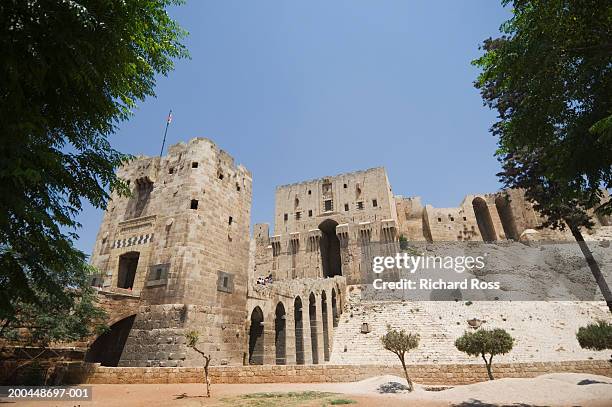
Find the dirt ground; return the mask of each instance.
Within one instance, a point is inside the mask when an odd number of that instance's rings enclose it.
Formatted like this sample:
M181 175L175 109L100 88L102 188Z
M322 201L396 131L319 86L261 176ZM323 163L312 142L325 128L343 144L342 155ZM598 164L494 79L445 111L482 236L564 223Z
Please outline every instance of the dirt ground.
M411 393L380 394L379 385L391 382L405 383L402 379L392 376L376 377L353 383L252 384L246 385L221 384L212 386L212 398L205 397L205 387L201 384L160 384L92 385L92 401L66 401L62 402L33 400L16 402L4 399L0 404L7 405L41 407L41 406L98 407L117 406L154 407L179 406L251 407L286 406L323 406L346 405L381 407L406 406L418 406L429 407L446 406L477 407L519 405L523 407L532 406L563 406L606 407L612 406L612 378L591 375L566 373L545 375L532 379L504 379L451 388L441 391L428 391L420 385Z

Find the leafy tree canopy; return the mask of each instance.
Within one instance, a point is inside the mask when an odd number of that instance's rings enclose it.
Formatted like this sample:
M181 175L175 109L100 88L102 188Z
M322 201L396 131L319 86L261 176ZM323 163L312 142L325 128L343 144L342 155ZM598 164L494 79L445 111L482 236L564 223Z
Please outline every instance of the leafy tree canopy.
M595 0L552 0L548 1L504 0L503 5L512 5L513 17L502 25L500 38L486 40L483 45L484 55L472 62L483 70L476 82L485 103L498 112L498 119L491 129L499 141L498 157L502 163L501 179L509 188L524 188L527 196L547 219L544 225L556 228L593 226L587 211L596 207L601 214L612 213L612 202L602 202L602 188L610 188L612 184L612 71L612 3Z
M187 57L187 51L180 41L186 34L167 14L166 7L182 2L178 0L80 0L68 1L46 0L5 0L0 3L0 47L2 51L0 62L0 132L3 138L0 148L0 321L6 326L16 322L18 311L27 314L32 307L44 307L58 318L78 315L80 299L85 293L90 274L85 255L73 246L79 224L75 219L85 200L98 208L105 208L111 190L127 194L127 186L115 177L115 169L129 158L111 148L108 139L120 122L128 119L137 102L154 95L155 75L169 73L173 67L173 59Z
M455 347L460 351L465 353L470 356L481 356L485 363L488 376L490 380L494 379L492 371L492 360L495 355L505 354L511 351L513 347L514 339L505 330L497 328L492 330L480 329L474 332L467 332L455 341Z
M474 332L467 332L461 337L456 340L455 345L459 351L463 352L471 356L494 355L505 354L511 351L513 344L513 339L504 329L494 329L492 330L480 329Z
M580 327L576 336L579 343L582 348L594 350L598 351L603 350L612 349L612 324L604 321L599 321L599 322L587 325L586 327Z

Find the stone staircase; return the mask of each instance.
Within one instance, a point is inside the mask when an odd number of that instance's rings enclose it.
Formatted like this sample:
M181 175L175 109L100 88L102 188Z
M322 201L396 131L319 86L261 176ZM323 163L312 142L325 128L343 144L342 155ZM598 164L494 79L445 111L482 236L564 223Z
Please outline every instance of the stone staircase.
M521 362L596 359L608 359L611 353L587 351L580 348L574 336L578 328L598 319L612 320L604 302L506 302L496 301L478 302L418 301L362 301L359 286L348 286L346 306L334 334L332 355L329 364L381 364L398 362L395 355L383 349L380 340L388 326L420 334L420 348L408 353L407 363L479 363L481 359L469 357L455 349L454 340L470 329L467 320L474 318L487 321L482 326L488 328L505 328L515 339L514 348L509 354L495 357L496 362ZM361 333L362 323L368 323L370 333Z

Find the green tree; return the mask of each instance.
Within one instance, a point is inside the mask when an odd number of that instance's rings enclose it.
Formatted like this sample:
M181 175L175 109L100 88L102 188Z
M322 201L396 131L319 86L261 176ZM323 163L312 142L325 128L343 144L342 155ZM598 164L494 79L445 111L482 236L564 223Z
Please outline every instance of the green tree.
M80 289L71 289L71 291L79 290L74 295L77 300L69 312L60 316L54 309L55 301L45 293L37 293L37 303L16 303L16 316L0 328L0 337L6 341L4 345L25 346L37 348L36 352L25 352L30 355L28 359L22 360L6 375L9 382L14 379L16 371L37 361L53 343L81 341L102 333L107 329L106 323L107 313L96 305L97 297L95 291L89 284L88 279L83 278ZM12 353L11 348L7 346L2 354L10 358Z
M71 1L39 0L35 1L5 0L0 3L0 79L0 132L2 139L0 146L0 324L7 327L23 320L17 315L30 307L44 308L59 318L81 315L77 311L91 272L86 263L86 255L73 246L79 224L75 219L85 201L98 208L105 208L111 192L128 194L127 185L115 176L115 169L129 158L110 147L108 139L119 123L129 118L137 102L153 95L157 74L167 75L173 68L173 59L187 57L187 51L180 41L186 34L167 14L166 8L181 2L177 0L77 0Z
M195 331L190 331L185 334L187 346L191 348L200 354L204 359L204 376L206 387L207 393L207 397L211 397L210 390L210 386L211 384L209 374L209 364L211 360L210 354L207 354L197 348L197 343L199 339L199 332L194 330Z
M460 351L472 356L481 356L485 363L489 379L494 380L492 372L492 364L493 356L506 354L512 350L514 340L511 335L502 329L494 329L492 330L480 329L474 332L467 332L455 341L455 347Z
M387 326L387 333L381 337L381 341L385 349L397 355L401 363L407 381L408 389L411 392L414 388L413 383L408 374L405 361L405 356L407 352L418 347L419 343L419 334L407 333L403 330L399 330L393 329L389 326Z
M581 228L593 227L592 213L602 216L612 213L612 202L603 198L603 190L612 187L612 72L612 4L596 0L552 0L548 1L504 0L503 5L512 5L512 17L501 26L501 37L484 41L484 55L472 62L483 70L474 85L480 89L484 104L497 111L498 119L491 128L492 134L498 138L498 150L496 154L502 165L501 180L507 188L521 188L534 206L546 219L543 226L561 230L568 227L578 243L610 309L612 312L612 295L597 264L583 238Z
M599 351L612 349L612 324L604 321L597 321L599 322L590 324L585 327L580 327L576 335L578 342L582 348Z

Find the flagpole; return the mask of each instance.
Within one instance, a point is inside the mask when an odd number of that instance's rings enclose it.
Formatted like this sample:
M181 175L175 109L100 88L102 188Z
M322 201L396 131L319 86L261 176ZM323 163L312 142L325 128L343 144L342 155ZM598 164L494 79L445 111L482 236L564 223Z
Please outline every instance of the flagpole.
M172 110L170 110L167 121L164 134L162 145L160 153L160 158L162 157L166 139L168 128L170 123L172 119Z

